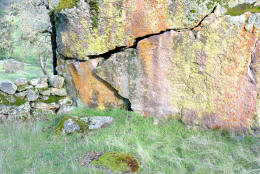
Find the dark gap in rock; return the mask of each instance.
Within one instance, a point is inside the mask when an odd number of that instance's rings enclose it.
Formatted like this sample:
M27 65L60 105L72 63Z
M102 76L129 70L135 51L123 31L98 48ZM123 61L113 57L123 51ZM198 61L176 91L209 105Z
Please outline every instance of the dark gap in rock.
M110 58L112 54L123 51L128 47L125 46L120 46L122 47L116 47L115 49L109 50L108 52L101 54L97 55L93 55L87 56L91 59L96 59L94 58L104 57L102 58L106 59Z
M52 47L53 59L53 74L56 75L57 75L57 56L56 52L57 48L56 36L57 38L56 29L55 20L55 16L54 12L51 12L50 15L50 20L52 28L50 29L52 30L51 35L51 43Z
M129 111L133 111L131 107L131 103L130 100L124 97L119 94L118 90L117 90L110 84L106 81L101 78L95 74L95 70L93 73L96 79L105 85L112 91L113 91L115 96L120 99L124 101L124 105L126 105L123 107Z
M255 64L257 60L256 61L256 57L255 53L256 54L255 52L257 48L258 42L260 42L260 40L257 40L254 46L254 48L251 54L251 58L249 66L248 73L251 83L256 84L256 76L255 78L256 74L256 70L254 66L254 64Z

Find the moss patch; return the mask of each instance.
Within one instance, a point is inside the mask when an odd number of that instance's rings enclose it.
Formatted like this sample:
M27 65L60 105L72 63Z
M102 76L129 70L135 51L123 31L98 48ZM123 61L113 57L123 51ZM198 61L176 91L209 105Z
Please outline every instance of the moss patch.
M89 164L94 165L101 166L111 170L111 171L116 172L116 171L123 172L129 172L136 173L140 171L140 165L136 158L133 155L124 153L114 152L107 152L109 153L105 153L97 159L94 160Z
M7 106L18 106L22 105L26 103L26 100L18 97L16 96L12 96L1 93L0 94L0 104L3 104ZM11 99L12 97L12 101Z
M99 9L99 5L98 0L85 0L85 2L87 2L89 4L90 10L91 19L92 23L92 27L95 28L98 26L98 21Z
M238 16L243 14L247 12L256 13L260 13L260 6L254 6L254 4L244 3L246 4L241 4L232 8L229 8L226 13L226 15L234 16Z
M83 121L78 118L70 116L66 116L62 118L59 123L56 127L55 131L54 129L54 134L59 134L61 133L63 128L64 128L64 122L69 119L70 119L77 124L80 128L80 130L76 132L84 133L88 133L89 131L89 124Z
M80 0L60 0L57 6L54 11L54 13L57 13L63 10L64 9L68 8L72 8L76 6L79 1Z
M40 102L49 103L47 104L52 103L58 103L60 99L61 100L65 98L67 97L62 97L58 96L50 95L48 99L48 100L39 99L38 101Z

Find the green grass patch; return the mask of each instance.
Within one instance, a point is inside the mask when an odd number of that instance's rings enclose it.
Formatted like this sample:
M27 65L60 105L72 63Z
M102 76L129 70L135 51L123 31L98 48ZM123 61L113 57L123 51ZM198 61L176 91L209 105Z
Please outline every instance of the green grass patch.
M89 134L73 134L69 136L63 135L53 135L53 129L46 129L48 131L42 131L47 127L51 127L55 128L61 118L55 115L47 117L43 120L19 122L20 121L0 123L0 173L10 174L17 173L43 173L54 174L58 173L69 174L73 173L82 174L88 173L95 174L107 173L102 169L91 166L81 166L77 160L79 156L83 155L90 151L101 152L115 152L133 154L140 163L142 167L139 173L144 174L158 173L163 174L173 173L182 174L188 173L195 174L209 174L207 173L226 174L251 173L258 174L260 171L259 154L260 156L260 138L248 135L243 135L241 140L234 134L208 130L192 129L188 129L181 123L173 119L162 121L157 125L153 125L154 118L150 118L146 119L135 114L124 110L94 110L78 109L69 115L78 117L89 116L112 116L115 120L110 126L90 132Z

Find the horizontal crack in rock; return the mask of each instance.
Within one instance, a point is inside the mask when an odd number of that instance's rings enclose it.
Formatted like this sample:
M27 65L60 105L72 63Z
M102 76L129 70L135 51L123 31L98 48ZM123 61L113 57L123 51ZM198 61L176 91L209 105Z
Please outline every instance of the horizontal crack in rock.
M128 47L126 46L117 47L113 49L108 51L108 52L97 55L90 55L86 56L90 59L94 59L97 58L102 57L106 59L107 59L112 56L111 55L115 53L124 51L125 49L132 48L136 48L139 42L150 37L163 34L164 33L170 31L180 32L193 31L193 32L195 36L195 39L198 31L194 29L201 27L203 23L211 14L215 13L217 6L215 6L210 13L203 17L197 25L193 27L189 28L176 28L168 29L161 31L157 33L150 34L136 38L134 43L133 45ZM86 60L80 60L76 58L66 58L66 57L62 55L63 58L72 60L75 59L81 62L88 61Z

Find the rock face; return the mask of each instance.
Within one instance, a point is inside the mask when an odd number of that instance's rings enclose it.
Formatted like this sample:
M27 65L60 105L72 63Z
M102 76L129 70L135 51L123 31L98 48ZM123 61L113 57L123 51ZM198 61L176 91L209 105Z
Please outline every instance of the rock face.
M175 1L165 0L129 0L117 1L105 0L101 2L97 1L74 1L73 5L64 5L65 1L61 0L51 6L57 18L55 25L57 33L58 58L58 71L65 79L69 94L74 100L88 107L97 107L101 108L116 107L127 101L131 103L131 109L137 113L145 116L174 117L181 119L185 124L198 124L207 128L234 130L238 132L248 131L253 123L259 126L259 116L259 106L258 93L259 89L258 70L260 39L260 2L255 0L246 0L239 3L233 0L225 1L216 1L212 0L202 1L179 0Z

